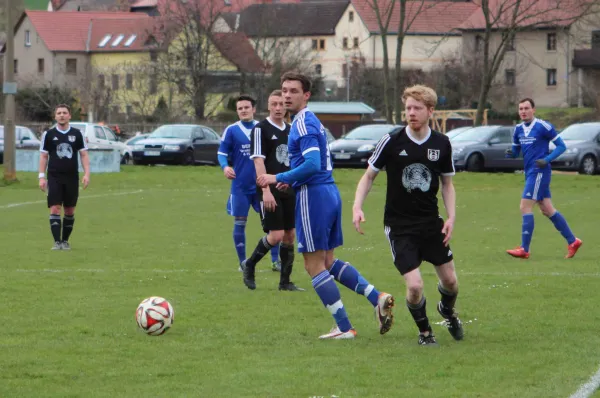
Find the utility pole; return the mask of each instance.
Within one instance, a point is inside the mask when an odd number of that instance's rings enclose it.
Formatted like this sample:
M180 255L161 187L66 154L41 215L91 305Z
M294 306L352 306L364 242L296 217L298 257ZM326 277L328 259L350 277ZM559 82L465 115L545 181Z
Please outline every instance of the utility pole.
M3 90L5 97L4 145L4 180L11 182L16 181L16 163L15 159L16 151L15 147L16 143L15 126L15 95L18 87L14 81L14 35L13 6L10 0L5 0L6 14L6 22L7 35L5 47L4 83Z

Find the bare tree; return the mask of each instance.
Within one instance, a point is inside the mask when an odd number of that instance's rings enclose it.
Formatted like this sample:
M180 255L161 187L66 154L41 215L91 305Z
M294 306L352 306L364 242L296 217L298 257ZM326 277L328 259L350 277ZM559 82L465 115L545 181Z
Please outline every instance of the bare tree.
M477 46L482 46L482 72L478 97L477 112L475 124L480 125L483 120L483 115L493 83L509 49L513 49L515 37L519 32L533 30L538 28L562 26L576 22L594 10L595 0L481 0L480 8L463 26L463 30L478 30L482 32L477 41Z

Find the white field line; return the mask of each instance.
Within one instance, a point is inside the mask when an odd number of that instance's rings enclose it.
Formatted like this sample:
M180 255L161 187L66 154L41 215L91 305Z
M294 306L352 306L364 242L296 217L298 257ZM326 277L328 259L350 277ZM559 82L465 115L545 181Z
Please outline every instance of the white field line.
M569 397L571 398L587 398L592 396L600 387L600 368L590 379L589 379L587 383L583 384L574 394Z
M143 192L143 190L135 190L137 191L121 192L112 193L104 194L90 195L80 196L79 199L99 198L103 197L128 195L137 194ZM38 200L40 201L35 201L15 203L0 206L0 209L6 209L35 204L47 203L47 200Z

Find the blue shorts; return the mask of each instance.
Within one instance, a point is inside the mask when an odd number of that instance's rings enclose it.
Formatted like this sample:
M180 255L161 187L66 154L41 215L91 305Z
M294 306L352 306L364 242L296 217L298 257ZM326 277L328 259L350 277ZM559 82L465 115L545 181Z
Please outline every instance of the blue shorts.
M340 195L336 184L327 184L325 185L304 185L296 190L296 199L295 222L296 232L299 252L314 252L320 250L331 250L343 244L343 237L341 220L342 218L342 204Z
M537 201L541 201L545 198L551 198L550 186L551 178L551 171L546 171L542 172L536 172L526 175L525 187L522 196L523 199L528 199Z
M250 194L231 194L228 199L227 204L227 214L236 217L248 217L250 206L258 213L260 212L260 202L258 194L254 193Z

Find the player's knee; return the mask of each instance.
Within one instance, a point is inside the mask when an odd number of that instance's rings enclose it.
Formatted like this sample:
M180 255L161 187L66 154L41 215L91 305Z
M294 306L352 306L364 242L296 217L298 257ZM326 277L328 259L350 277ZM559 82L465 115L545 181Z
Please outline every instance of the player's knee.
M450 274L452 275L443 276L445 277L441 278L441 283L444 289L451 292L456 292L458 289L458 282L455 274Z
M279 230L275 231L269 231L268 236L268 240L270 244L275 245L281 243L284 237L284 232Z
M61 210L61 206L59 205L53 205L55 206L51 206L50 210L52 214L59 214L60 216Z
M417 302L420 297L422 296L423 290L423 281L421 280L413 280L407 283L407 299L411 302Z
M65 207L64 210L64 214L68 216L73 216L75 212L75 207Z
M521 203L520 206L520 210L522 214L524 214L531 213L533 209L531 205L527 203Z
M284 231L284 232L282 240L283 243L289 245L293 245L295 241L296 236L295 235L295 231L293 230Z

